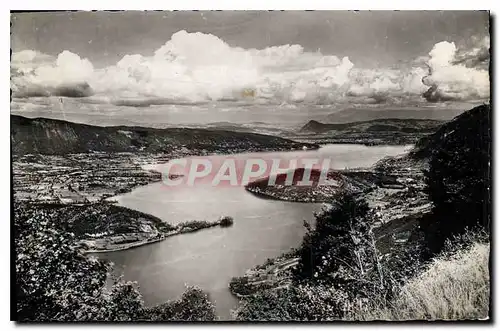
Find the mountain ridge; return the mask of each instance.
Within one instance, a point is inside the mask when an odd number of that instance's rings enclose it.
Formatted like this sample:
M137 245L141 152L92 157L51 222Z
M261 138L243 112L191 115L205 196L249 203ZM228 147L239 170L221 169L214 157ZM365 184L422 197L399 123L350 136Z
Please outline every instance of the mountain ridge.
M434 133L422 138L416 143L415 147L411 153L412 157L417 158L427 158L437 151L441 150L444 145L454 144L459 144L464 138L477 139L477 145L488 143L491 139L491 105L487 104L483 104L466 111L457 116L452 120L441 125Z
M386 119L376 119L364 121L359 121L343 123L325 123L314 120L311 120L300 128L299 132L305 132L324 133L330 131L351 131L355 130L362 131L390 131L413 132L432 131L445 121L425 119L410 119L388 118Z
M13 154L29 154L33 153L52 154L86 153L95 151L106 152L149 152L153 153L168 152L184 147L189 149L200 150L207 152L234 152L297 149L301 149L305 146L312 149L319 147L315 144L299 143L288 139L255 133L191 128L167 128L161 129L136 126L112 126L104 127L46 118L28 118L18 115L11 115L11 141Z

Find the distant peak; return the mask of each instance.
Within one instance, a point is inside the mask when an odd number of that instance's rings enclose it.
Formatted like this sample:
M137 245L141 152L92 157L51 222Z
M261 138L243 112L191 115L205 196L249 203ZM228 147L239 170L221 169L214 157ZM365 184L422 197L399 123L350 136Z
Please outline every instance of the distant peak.
M311 131L316 132L314 131L322 130L325 126L326 125L315 120L311 120L305 124L300 130L300 132Z

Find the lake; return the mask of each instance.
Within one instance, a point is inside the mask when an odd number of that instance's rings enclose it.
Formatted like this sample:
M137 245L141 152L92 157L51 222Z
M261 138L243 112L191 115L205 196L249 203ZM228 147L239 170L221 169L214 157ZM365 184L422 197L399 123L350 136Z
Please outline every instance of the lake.
M137 280L146 305L158 304L180 296L185 289L185 285L197 285L210 294L210 298L216 305L217 311L221 319L230 319L230 310L237 306L238 300L229 292L228 283L232 277L242 275L249 269L300 245L304 233L303 220L314 221L313 213L322 209L322 204L314 203L299 203L258 198L240 186L213 187L207 182L192 186L167 187L164 183L159 182L137 188L127 194L116 197L119 205L153 215L173 224L188 220L214 220L223 215L233 216L234 226L227 228L217 227L171 237L161 242L123 251L98 254L101 257L114 262L116 275L123 275L124 280ZM318 150L306 151L258 153L230 155L238 160L244 160L250 158L279 159L304 158L330 158L332 169L340 169L370 166L385 156L394 156L408 151L411 146L373 146L336 144L324 146ZM227 156L209 156L214 163L221 163ZM162 165L155 165L156 170L162 171Z

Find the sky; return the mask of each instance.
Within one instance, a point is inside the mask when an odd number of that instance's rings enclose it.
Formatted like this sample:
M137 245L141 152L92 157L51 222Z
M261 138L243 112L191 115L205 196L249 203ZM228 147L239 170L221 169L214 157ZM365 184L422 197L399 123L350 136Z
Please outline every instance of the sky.
M14 98L77 97L81 103L113 105L123 107L146 107L165 104L236 101L264 104L369 104L398 105L461 101L484 101L489 99L489 13L477 11L361 11L182 11L123 12L59 12L15 13L11 15L11 87Z
M262 49L273 45L296 44L302 45L307 52L320 49L323 54L332 54L338 56L348 56L353 63L366 66L387 65L414 58L416 54L425 55L435 43L445 40L461 43L473 36L484 36L488 34L488 24L489 16L487 12L448 11L440 12L362 11L261 11L219 12L215 11L157 12L92 12L18 13L12 15L12 51L31 49L53 55L68 50L91 60L97 66L111 65L127 54L139 53L144 55L151 54L168 40L172 34L180 30L214 34L232 46Z

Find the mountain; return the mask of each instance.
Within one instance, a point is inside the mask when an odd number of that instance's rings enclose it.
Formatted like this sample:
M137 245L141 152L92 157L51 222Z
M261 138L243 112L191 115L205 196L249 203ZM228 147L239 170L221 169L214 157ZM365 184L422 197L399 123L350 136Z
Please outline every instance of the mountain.
M305 145L310 148L318 148L315 144L300 143L290 140L272 136L253 133L216 130L181 128L173 128L159 129L134 126L119 126L105 127L74 123L67 121L43 118L35 118L31 119L16 115L11 115L11 135L12 153L21 155L34 153L51 154L86 153L92 151L111 152L148 152L155 153L172 151L183 147L192 150L211 152L233 153L249 151L300 149Z
M395 108L397 107L376 108L347 108L329 114L318 120L327 123L346 123L358 121L367 121L386 118L401 119L430 119L434 120L447 121L452 119L456 116L463 112L463 109L444 108L432 107L416 107Z
M443 124L435 133L422 138L416 143L415 147L411 153L412 157L421 159L430 157L434 154L444 149L449 150L453 148L459 150L467 143L473 141L469 144L475 145L477 149L484 146L482 145L491 143L491 105L481 105L465 112L454 118L453 120Z
M366 121L343 123L337 123L333 124L327 123L323 123L313 120L310 121L300 129L300 132L307 133L325 133L331 131L356 132L388 132L386 131L409 133L434 132L443 122L438 120L418 119L404 119L391 118L387 119L378 119Z
M422 202L422 206L427 207L425 199L421 199L423 183L423 171L428 168L429 163L438 156L440 164L446 164L445 178L454 178L449 183L461 183L467 180L476 182L488 180L488 163L490 159L491 141L491 109L489 105L483 105L464 112L451 121L439 126L440 121L424 120L393 119L341 124L325 124L315 121L311 121L302 129L320 132L327 130L351 130L355 129L373 130L373 127L387 129L387 126L392 126L396 129L432 130L433 125L437 125L434 130L417 140L416 144L411 153L399 156L383 158L370 169L362 172L358 170L350 171L338 171L338 178L334 178L344 188L357 189L362 191L372 185L383 188L390 187L395 188L400 185L411 187L411 194L416 194L415 200L396 200L398 205L402 206L406 203L412 204L416 201ZM296 169L291 185L285 185L285 173L277 176L277 185L268 185L268 177L257 180L247 185L247 190L260 195L278 199L306 202L327 200L339 192L338 187L329 185L321 186L314 185L304 186L296 185L303 175L304 169ZM384 192L379 195L375 194L376 199L391 199L389 194L386 198ZM472 155L467 167L462 154ZM313 181L320 174L312 172ZM400 178L396 183L394 177ZM404 189L401 194L406 194ZM451 188L454 184L448 184Z

